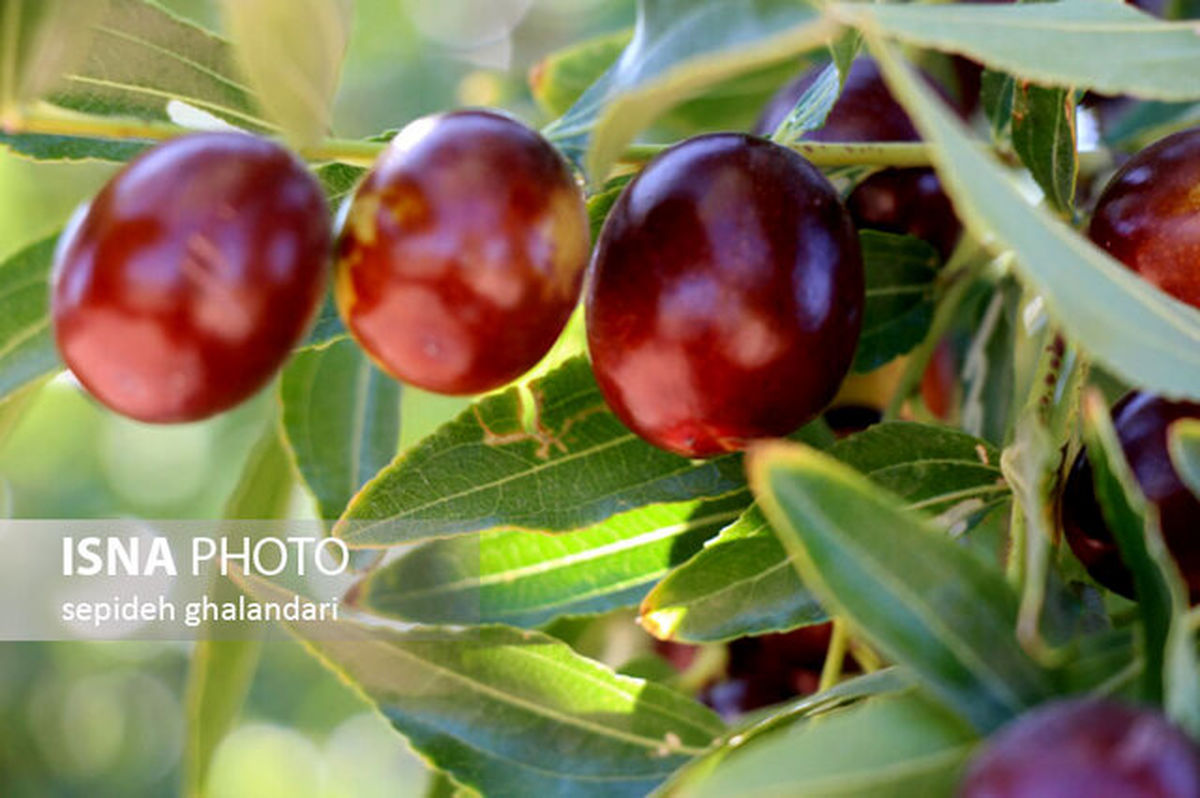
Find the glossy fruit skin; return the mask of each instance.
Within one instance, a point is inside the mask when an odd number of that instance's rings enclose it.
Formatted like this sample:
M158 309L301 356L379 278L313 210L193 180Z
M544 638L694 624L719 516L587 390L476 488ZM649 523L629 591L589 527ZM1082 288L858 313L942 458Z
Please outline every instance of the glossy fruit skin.
M815 416L830 402L851 364L860 331L864 299L864 275L857 237L832 185L813 167L796 153L758 138L737 134L716 134L691 139L660 154L623 192L610 213L596 250L586 302L588 340L594 371L608 403L625 424L652 444L687 457L706 457L741 449L754 439L784 436Z
M578 300L591 238L582 193L562 157L539 135L513 119L491 112L471 110L424 118L409 125L395 139L360 186L347 213L338 245L336 292L339 310L352 334L385 371L408 383L443 394L473 394L505 385L533 367L553 345Z
M1167 137L1144 149L1123 165L1106 186L1099 199L1089 229L1091 240L1152 284L1194 307L1200 308L1200 208L1195 201L1200 188L1200 128L1193 128Z
M140 421L162 423L199 420L238 405L266 384L304 334L319 305L326 281L331 237L329 215L321 188L301 163L276 144L238 133L201 133L163 143L128 164L79 215L61 239L54 268L51 307L57 346L68 367L93 396L115 411Z
M961 226L935 172L929 168L883 169L860 181L845 202L857 228L917 236L931 243L945 260L953 250L961 235ZM821 128L805 134L805 140L842 143L918 141L919 135L905 111L892 97L875 62L871 58L861 57L855 60L849 72L841 95ZM754 131L761 135L770 135L823 70L824 66L816 66L779 91L764 111Z
M962 798L1181 798L1200 796L1200 750L1186 735L1157 712L1107 700L1077 699L1053 702L1026 713L994 735L970 764L958 795Z
M1168 549L1178 564L1191 592L1193 602L1200 600L1200 503L1183 482L1174 468L1168 449L1168 436L1171 423L1186 418L1200 418L1200 403L1172 402L1149 394L1134 392L1124 398L1113 407L1113 423L1124 454L1145 497L1158 509L1163 537ZM1092 467L1084 450L1077 457L1065 484L1061 501L1061 517L1068 544L1096 581L1125 596L1133 596L1132 579L1120 556L1117 545L1105 522L1094 491Z

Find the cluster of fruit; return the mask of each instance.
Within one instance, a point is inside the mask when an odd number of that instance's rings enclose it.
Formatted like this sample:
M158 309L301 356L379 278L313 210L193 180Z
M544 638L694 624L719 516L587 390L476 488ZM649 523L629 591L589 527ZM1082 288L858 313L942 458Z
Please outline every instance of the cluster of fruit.
M270 380L306 332L324 297L329 252L334 251L336 303L351 334L386 372L428 390L456 394L484 392L516 379L546 355L578 301L591 246L581 190L560 154L539 135L508 117L484 111L462 111L415 121L395 138L348 203L336 244L321 187L301 163L275 143L239 133L202 133L166 142L129 164L73 221L58 247L52 298L54 326L62 357L85 388L115 411L149 422L203 419L243 401ZM864 277L856 229L872 228L924 238L948 257L962 233L951 204L932 169L884 169L865 178L842 200L832 184L799 154L757 136L730 133L695 137L663 152L629 183L612 209L592 258L586 300L588 345L597 381L617 416L649 442L687 457L704 457L739 449L754 439L786 435L827 408L850 368L863 319ZM1100 196L1089 228L1092 240L1152 283L1200 308L1200 235L1193 197L1200 180L1200 129L1171 136L1129 159ZM1190 541L1200 508L1171 465L1165 446L1168 421L1200 415L1198 405L1135 395L1116 408L1116 427L1144 491L1160 508L1166 538L1195 591L1200 591L1200 546ZM869 58L857 59L824 126L806 137L839 142L916 140L918 133ZM1099 581L1122 593L1130 591L1118 554L1096 507L1085 453L1067 483L1063 514L1069 542ZM773 130L820 71L816 68L783 89L762 115L757 132Z

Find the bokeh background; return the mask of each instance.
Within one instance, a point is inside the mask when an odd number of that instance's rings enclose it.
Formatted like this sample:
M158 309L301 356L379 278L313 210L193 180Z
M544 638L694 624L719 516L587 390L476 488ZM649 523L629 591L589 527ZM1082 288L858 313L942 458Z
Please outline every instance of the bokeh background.
M0 643L0 797L11 798L176 796L184 725L182 701L190 644L108 643ZM535 126L544 123L527 89L527 71L546 53L587 36L628 27L634 20L634 0L356 0L354 29L335 111L335 135L354 138L397 127L425 113L465 105L502 106ZM0 433L0 512L19 518L216 518L241 469L244 458L267 424L274 398L268 393L224 416L199 424L150 428L104 412L63 376L38 388L17 428ZM422 764L379 717L293 643L269 643L241 722L218 749L210 780L210 798L368 798L424 795L428 777ZM114 170L104 163L32 164L0 150L0 258L56 230L79 202L88 199ZM405 392L401 446L414 442L460 410L464 402ZM162 0L163 4L216 30L222 27L218 5L210 0ZM313 511L304 495L295 495L293 515L310 518Z

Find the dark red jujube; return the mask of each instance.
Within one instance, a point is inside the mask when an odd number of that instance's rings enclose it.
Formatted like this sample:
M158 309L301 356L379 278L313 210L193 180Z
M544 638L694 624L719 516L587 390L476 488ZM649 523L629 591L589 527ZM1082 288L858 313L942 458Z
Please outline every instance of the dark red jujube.
M1200 127L1169 136L1139 152L1114 175L1099 198L1089 229L1089 238L1156 287L1195 307L1200 308L1200 138Z
M1200 794L1200 750L1192 740L1157 711L1102 699L1088 698L1052 702L1019 717L992 737L971 763L958 795L962 798L1192 798Z
M134 160L110 181L63 237L56 260L52 293L52 314L58 347L68 367L91 393L114 411L147 422L182 422L205 418L240 403L266 384L304 334L324 293L331 238L329 215L321 188L301 163L276 144L242 133L203 133L168 141Z
M1183 482L1173 465L1168 448L1169 427L1176 421L1187 418L1200 418L1200 404L1189 402L1172 402L1150 394L1135 392L1122 399L1113 407L1113 423L1124 454L1146 499L1156 507L1164 540L1190 588L1193 601L1200 600L1200 503ZM1114 537L1106 524L1094 491L1093 474L1087 451L1078 455L1066 482L1061 500L1061 516L1067 541L1093 578L1107 587L1126 596L1133 596L1132 579L1122 559Z
M595 255L587 299L587 332L595 375L611 407L630 428L659 447L692 458L738 450L754 439L785 435L815 416L830 402L850 366L860 331L864 299L863 268L855 231L831 184L798 154L761 139L739 134L715 134L689 140L660 154L624 191L610 213Z
M588 220L581 193L562 157L541 136L512 119L485 111L463 111L417 120L398 135L357 191L338 244L336 294L340 311L354 337L386 371L407 382L446 395L476 393L502 386L531 368L546 354L562 330L578 299L589 246Z

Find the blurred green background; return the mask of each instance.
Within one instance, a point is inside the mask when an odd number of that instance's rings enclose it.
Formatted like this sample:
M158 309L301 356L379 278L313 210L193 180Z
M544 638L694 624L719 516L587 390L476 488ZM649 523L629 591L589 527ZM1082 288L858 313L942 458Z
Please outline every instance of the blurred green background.
M190 644L110 643L0 643L0 797L15 798L58 796L176 796L184 725L182 701ZM249 449L269 421L274 399L268 394L208 423L153 428L112 416L83 395L68 378L59 377L37 390L18 426L0 438L0 511L17 518L217 518ZM347 137L367 136L436 110L465 105L502 106L536 126L544 123L529 96L525 75L543 55L572 41L633 24L634 0L356 0L355 25L335 114L335 134ZM210 779L210 798L365 798L424 794L427 778L424 768L386 723L292 643L269 643L241 723L219 747ZM0 258L56 230L78 203L90 197L114 170L105 164L35 165L0 151ZM404 396L402 446L415 441L460 409L464 403L408 391ZM164 4L212 28L221 29L220 13L212 0L164 0ZM298 518L313 514L305 496L297 494L293 509Z

